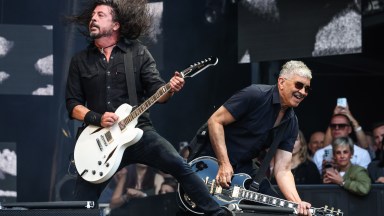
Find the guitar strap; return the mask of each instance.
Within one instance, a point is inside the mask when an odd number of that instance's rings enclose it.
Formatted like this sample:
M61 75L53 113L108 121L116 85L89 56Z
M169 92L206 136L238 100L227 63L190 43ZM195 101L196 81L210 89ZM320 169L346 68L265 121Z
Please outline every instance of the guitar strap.
M273 140L268 152L264 158L262 163L255 176L251 185L250 184L250 189L254 191L258 191L259 189L260 184L265 175L266 171L270 164L270 162L272 158L275 154L278 145L282 139L283 135L284 130L285 131L288 124L287 123L283 123L278 127L273 128L271 132L273 136Z
M136 89L134 72L133 67L132 47L133 45L127 48L127 52L124 55L124 63L126 79L128 92L129 100L131 106L136 106L138 102L137 103L137 98Z

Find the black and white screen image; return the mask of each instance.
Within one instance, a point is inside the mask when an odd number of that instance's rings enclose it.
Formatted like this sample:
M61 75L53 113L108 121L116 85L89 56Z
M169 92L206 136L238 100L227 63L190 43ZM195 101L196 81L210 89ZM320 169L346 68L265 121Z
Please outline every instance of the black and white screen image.
M147 45L149 50L153 56L157 64L157 69L161 70L164 68L163 41L163 29L162 25L163 17L163 3L162 1L158 2L153 1L148 4L152 19L148 37L145 37L143 41L145 45Z
M16 143L10 142L0 142L0 203L5 201L10 202L15 202L17 197L17 189L16 191L17 184L16 180L17 174L17 162L16 147Z
M0 24L0 94L7 95L45 95L52 96L54 91L53 80L53 26L18 25L8 25Z
M240 0L238 6L238 62L245 63L274 60L335 55L358 53L362 52L361 9L360 0L288 0Z

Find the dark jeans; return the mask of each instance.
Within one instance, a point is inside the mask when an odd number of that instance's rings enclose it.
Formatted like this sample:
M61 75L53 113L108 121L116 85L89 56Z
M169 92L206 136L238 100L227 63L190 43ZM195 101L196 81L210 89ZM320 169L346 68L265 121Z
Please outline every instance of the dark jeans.
M155 130L148 130L144 132L143 136L139 142L129 147L125 150L121 164L119 169L129 164L136 163L141 163L158 169L170 174L178 180L184 190L199 207L201 211L209 215L217 215L222 212L219 206L211 197L203 181L193 172L191 168L183 159L169 142L158 134ZM101 193L108 183L108 181L100 184L94 184L86 181L78 176L76 184L75 194L76 200L97 201Z

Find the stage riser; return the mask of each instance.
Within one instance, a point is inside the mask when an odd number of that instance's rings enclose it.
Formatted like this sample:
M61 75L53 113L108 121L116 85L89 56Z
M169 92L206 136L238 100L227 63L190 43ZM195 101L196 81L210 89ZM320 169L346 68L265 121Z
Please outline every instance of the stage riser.
M48 209L46 210L0 210L0 216L100 216L101 214L101 210L97 209Z

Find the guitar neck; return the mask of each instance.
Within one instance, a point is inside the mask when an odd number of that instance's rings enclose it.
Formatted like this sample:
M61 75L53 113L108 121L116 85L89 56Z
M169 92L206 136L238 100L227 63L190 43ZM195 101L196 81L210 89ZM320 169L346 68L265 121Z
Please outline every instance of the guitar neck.
M167 84L158 89L156 93L154 94L133 111L125 118L121 121L119 123L120 128L123 129L133 120L140 116L154 104L164 95L171 89L170 83L168 82Z
M247 190L239 187L235 187L233 192L234 194L238 193L238 197L251 201L259 203L277 207L290 208L294 210L295 214L297 214L298 203L292 202L282 199L267 195ZM316 212L316 208L312 207L311 206L310 211L312 215L317 215ZM336 215L342 215L342 213L338 211Z
M297 203L292 202L282 199L263 194L255 192L240 188L241 187L235 187L234 190L234 195L236 192L239 196L236 196L247 200L252 201L277 207L283 207L288 208L297 209L298 205Z
M171 86L169 81L167 84L159 88L156 93L149 98L138 107L131 112L128 116L118 123L121 130L124 130L128 124L138 117L151 107L154 104L165 94L171 89ZM204 61L199 62L194 64L180 72L180 77L184 78L192 77L199 73L208 67L217 64L218 60L217 58L209 58Z

